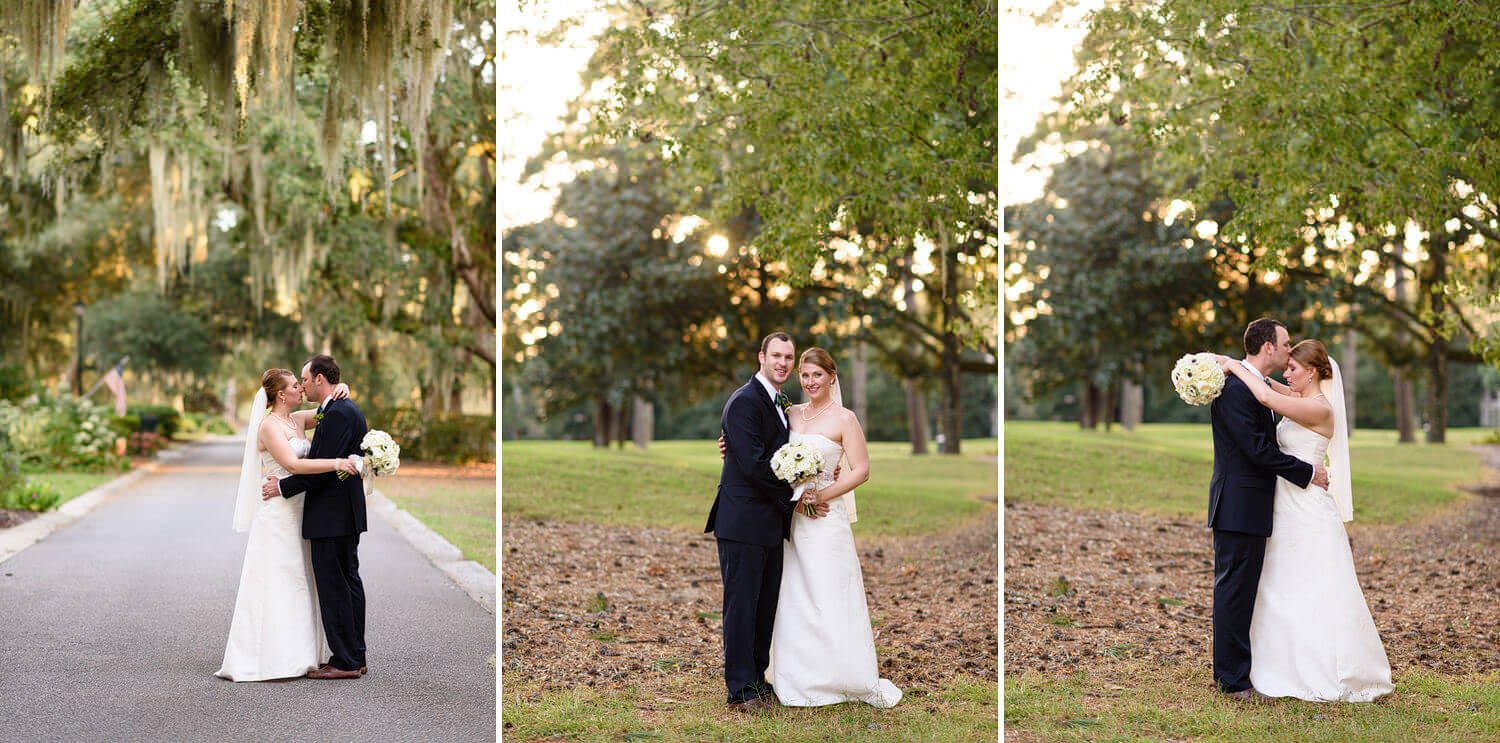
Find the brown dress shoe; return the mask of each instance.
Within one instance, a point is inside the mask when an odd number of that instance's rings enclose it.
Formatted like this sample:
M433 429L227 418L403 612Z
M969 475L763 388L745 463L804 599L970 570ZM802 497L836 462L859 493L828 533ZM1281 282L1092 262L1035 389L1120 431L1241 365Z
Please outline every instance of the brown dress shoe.
M306 678L315 679L358 679L364 674L359 670L351 670L347 671L326 665L308 673Z
M331 664L325 663L320 666L318 670L323 671L332 668ZM368 666L362 666L359 670L360 675L366 675L368 671Z
M728 706L733 710L749 714L760 714L768 712L774 709L777 706L764 696L738 703L732 703Z
M1233 699L1254 704L1267 704L1273 702L1274 698L1260 692L1252 687L1250 688L1226 694Z

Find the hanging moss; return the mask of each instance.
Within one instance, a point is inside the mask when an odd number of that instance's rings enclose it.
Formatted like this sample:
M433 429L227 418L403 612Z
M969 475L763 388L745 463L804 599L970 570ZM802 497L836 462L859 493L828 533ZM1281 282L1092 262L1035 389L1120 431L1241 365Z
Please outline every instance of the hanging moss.
M25 60L30 79L38 83L46 91L60 68L64 55L66 37L76 0L5 0L0 6L0 28L7 35L16 39Z

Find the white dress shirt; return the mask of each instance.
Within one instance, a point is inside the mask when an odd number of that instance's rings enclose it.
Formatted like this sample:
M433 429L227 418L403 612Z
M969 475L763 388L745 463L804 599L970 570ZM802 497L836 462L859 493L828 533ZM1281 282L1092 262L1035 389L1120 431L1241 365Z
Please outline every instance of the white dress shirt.
M779 391L762 373L758 372L755 376L767 391L773 401L773 405L784 427L790 428L785 414L785 410L779 405L775 403L775 399Z

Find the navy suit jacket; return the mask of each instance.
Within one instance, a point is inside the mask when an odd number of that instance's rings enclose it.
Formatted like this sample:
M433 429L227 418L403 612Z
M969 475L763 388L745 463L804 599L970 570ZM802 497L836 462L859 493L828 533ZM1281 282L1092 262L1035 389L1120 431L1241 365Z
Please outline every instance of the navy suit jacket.
M789 485L775 476L770 467L771 456L788 441L789 432L776 411L773 399L758 379L752 377L749 382L734 392L726 403L721 420L727 450L716 497L707 520L705 532L713 532L718 538L776 548L789 535L794 503L790 500L792 491Z
M1280 476L1301 487L1307 487L1313 476L1313 465L1282 452L1277 441L1272 411L1258 402L1249 388L1235 375L1226 373L1226 383L1221 393L1211 404L1210 414L1214 449L1214 465L1209 494L1208 525L1214 529L1267 537L1271 535L1276 477Z
M304 505L303 537L307 539L350 536L367 531L366 506L362 480L354 475L340 481L335 472L288 476L280 481L282 496L289 497L302 492L307 492ZM331 402L323 409L323 418L317 423L308 458L341 458L361 453L360 445L368 430L365 418L351 401L344 399Z

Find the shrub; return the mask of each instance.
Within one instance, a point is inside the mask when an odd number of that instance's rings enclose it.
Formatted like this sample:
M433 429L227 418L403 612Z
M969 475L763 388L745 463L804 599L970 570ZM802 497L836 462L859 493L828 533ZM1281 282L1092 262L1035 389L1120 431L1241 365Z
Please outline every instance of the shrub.
M494 416L479 416L455 414L442 415L424 419L418 410L408 407L400 407L369 416L368 421L371 428L387 431L401 447L403 460L433 461L456 464L494 461L495 442L494 438L495 420Z
M127 415L135 415L152 430L169 439L175 436L181 427L181 413L171 406L132 406L127 409ZM156 424L152 429L149 422L150 418L155 418Z
M0 434L0 493L4 493L24 482L24 478L20 471L21 460L18 454L10 448L3 434Z
M37 512L52 510L62 501L62 493L55 487L39 480L28 478L21 483L7 490L0 498L0 507Z
M223 417L216 416L208 419L204 424L203 429L206 433L218 435L233 435L235 431Z
M138 431L129 435L128 444L128 449L131 454L150 457L168 446L169 440L160 434L153 432L142 432Z
M32 378L26 374L21 365L12 364L0 365L0 400L16 400L25 397L33 392L35 385Z
M0 427L9 443L8 447L18 455L23 463L38 465L45 468L108 469L119 464L120 460L113 450L116 434L112 417L105 408L70 396L37 396L17 405L0 400Z

